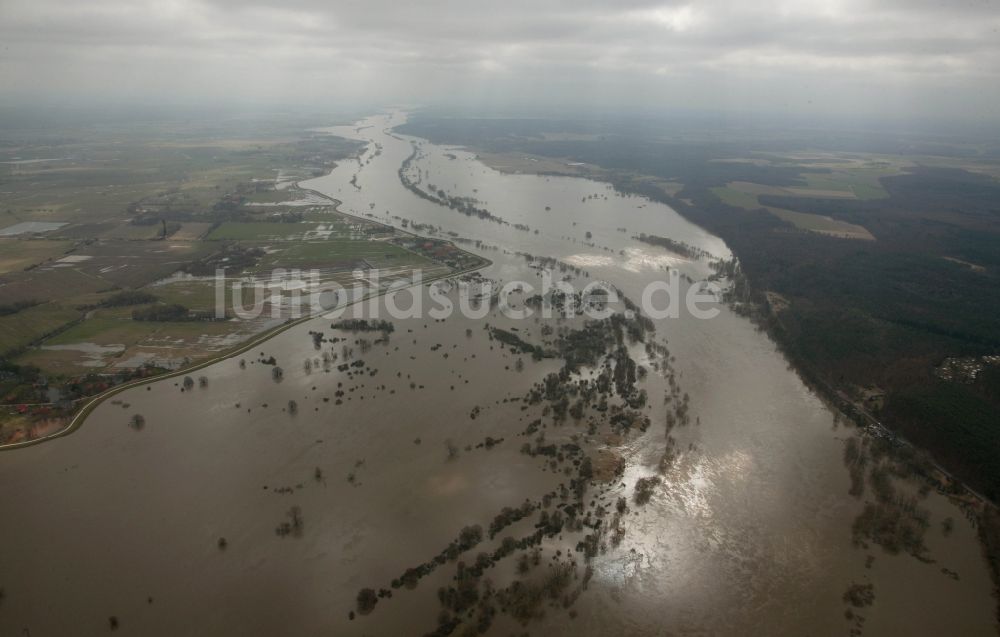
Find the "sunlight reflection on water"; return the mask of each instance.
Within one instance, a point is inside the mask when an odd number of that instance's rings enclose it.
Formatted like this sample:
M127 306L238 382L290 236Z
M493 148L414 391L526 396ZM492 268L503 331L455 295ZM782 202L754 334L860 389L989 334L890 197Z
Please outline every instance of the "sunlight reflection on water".
M663 270L689 261L687 259L674 255L650 252L642 248L631 247L624 250L624 255L612 256L604 254L575 254L568 257L564 260L571 265L582 268L595 267L611 267L616 266L626 271L638 273L644 270Z

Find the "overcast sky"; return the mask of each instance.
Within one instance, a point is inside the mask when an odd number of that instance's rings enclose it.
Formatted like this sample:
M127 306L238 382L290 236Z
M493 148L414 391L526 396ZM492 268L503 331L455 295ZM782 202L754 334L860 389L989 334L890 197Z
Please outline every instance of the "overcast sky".
M342 102L471 103L611 107L617 104L654 109L681 108L876 115L901 111L909 114L995 118L1000 101L1000 0L793 0L762 3L744 0L673 1L619 0L429 0L286 0L281 3L247 0L0 0L0 99L160 101Z

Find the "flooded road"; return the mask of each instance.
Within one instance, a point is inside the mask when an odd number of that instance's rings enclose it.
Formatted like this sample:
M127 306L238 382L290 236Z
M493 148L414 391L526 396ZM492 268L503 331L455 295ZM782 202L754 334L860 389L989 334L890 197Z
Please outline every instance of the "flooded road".
M362 344L321 317L278 335L259 349L205 369L206 385L185 391L177 378L126 391L97 408L78 433L0 456L3 546L0 550L0 635L105 635L112 615L125 635L385 635L429 633L438 624L437 588L448 583L451 571L441 567L412 590L400 588L366 617L350 617L360 587L379 588L445 547L465 524L488 525L499 510L557 489L566 477L519 451L521 431L536 414L513 401L561 365L554 358L522 361L489 338L482 321L454 316L397 321L386 342ZM844 635L857 628L867 635L995 634L990 580L971 522L945 498L933 492L920 504L929 511L926 560L853 543L852 524L871 496L851 497L844 442L854 435L804 386L772 343L748 321L723 308L717 317L702 321L686 314L656 321L657 338L667 342L677 383L690 400L691 424L673 429L677 452L647 504L629 507L623 540L594 558L589 584L571 608L549 608L524 629L508 617L496 619L493 635L528 630L533 634ZM697 282L712 275L709 261L731 257L722 241L689 223L666 206L617 193L606 184L575 178L500 174L467 152L393 134L405 116L395 112L329 131L370 143L364 155L301 185L339 199L342 211L446 238L494 261L482 274L497 281L540 280L525 253L579 267L578 280L607 280L637 302L648 284L674 270ZM619 442L625 469L601 497L628 496L639 478L656 475L665 445L666 379L653 371L645 382L652 426ZM475 201L493 217L468 216L416 195L400 181L401 176L426 191ZM687 259L634 238L641 233L672 238L707 254ZM545 322L512 321L492 311L485 321L518 330L527 341L541 339ZM873 585L874 603L849 610L843 594L854 584ZM365 373L328 367L321 352L365 361ZM287 537L275 533L297 508L303 528ZM568 424L546 430L550 439L577 440L580 433ZM317 349L309 331L344 340ZM272 355L285 372L279 383L263 360ZM513 565L498 565L494 579L512 577ZM146 417L141 431L127 425L134 412ZM477 447L486 437L505 440L493 448ZM545 550L572 550L552 538Z

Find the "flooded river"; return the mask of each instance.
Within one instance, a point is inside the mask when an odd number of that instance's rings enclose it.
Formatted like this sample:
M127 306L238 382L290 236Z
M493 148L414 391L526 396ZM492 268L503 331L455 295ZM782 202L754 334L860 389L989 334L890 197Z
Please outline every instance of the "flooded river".
M566 477L520 452L522 431L533 415L513 401L561 364L553 359L522 361L490 339L482 321L455 315L445 320L426 318L397 321L387 342L363 346L367 373L324 369L309 331L349 340L323 347L334 352L358 338L331 330L329 319L318 318L282 333L257 349L205 369L206 386L183 391L178 378L128 390L97 408L80 430L69 436L0 456L0 498L3 544L0 548L0 635L105 635L113 615L121 635L385 635L429 633L438 623L437 587L447 584L453 569L440 568L412 589L400 587L368 616L351 617L360 587L386 588L401 572L439 553L465 524L488 525L498 511L555 490ZM686 315L656 321L657 338L667 341L678 385L689 397L692 423L673 431L678 452L647 505L629 507L624 540L594 558L588 586L570 608L551 607L523 628L508 618L496 619L493 634L846 635L854 628L866 635L995 635L991 583L971 522L945 498L933 492L920 503L930 514L924 559L853 543L852 524L872 496L852 497L844 441L857 435L806 388L768 338L746 320L724 309L707 321ZM540 280L522 253L548 257L582 269L581 279L608 281L637 302L646 286L673 269L697 281L712 276L709 260L731 257L724 243L660 204L618 194L609 185L576 178L501 174L466 152L391 133L406 116L392 112L329 132L370 143L364 155L301 185L340 200L342 211L449 237L494 262L481 273L494 280ZM664 447L665 379L652 372L647 383L653 427L619 442L625 470L601 496L629 495L638 478L655 475ZM399 170L409 157L407 178L477 203L504 221L467 215L415 195L401 184ZM672 238L712 255L689 260L635 239L641 233ZM530 320L518 323L493 313L485 320L537 339L544 325ZM875 594L871 605L850 608L843 596L852 585L869 585ZM547 431L552 439L579 440L571 424ZM280 383L261 359L271 356L285 369ZM275 530L299 515L302 527L282 537ZM512 576L514 566L500 564L492 575L499 583ZM141 431L128 426L134 412L146 417ZM491 449L477 447L487 436L505 441ZM544 550L562 550L554 538Z

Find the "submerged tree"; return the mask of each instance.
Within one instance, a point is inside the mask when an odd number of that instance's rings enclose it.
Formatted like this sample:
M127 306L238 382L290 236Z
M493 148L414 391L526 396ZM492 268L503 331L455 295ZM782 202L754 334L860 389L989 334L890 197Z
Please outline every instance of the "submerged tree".
M360 614L365 615L369 614L375 607L378 601L378 597L376 591L370 588L362 588L357 595L357 609Z
M134 414L131 418L129 422L129 426L133 429L137 431L141 430L145 424L145 418L140 414Z
M634 494L634 499L637 504L642 505L646 504L651 499L655 489L660 483L660 479L654 475L650 477L641 478L636 482Z
M276 529L276 534L280 537L284 537L290 535L297 538L301 538L304 527L304 521L300 506L292 506L286 514L289 520L281 523Z

